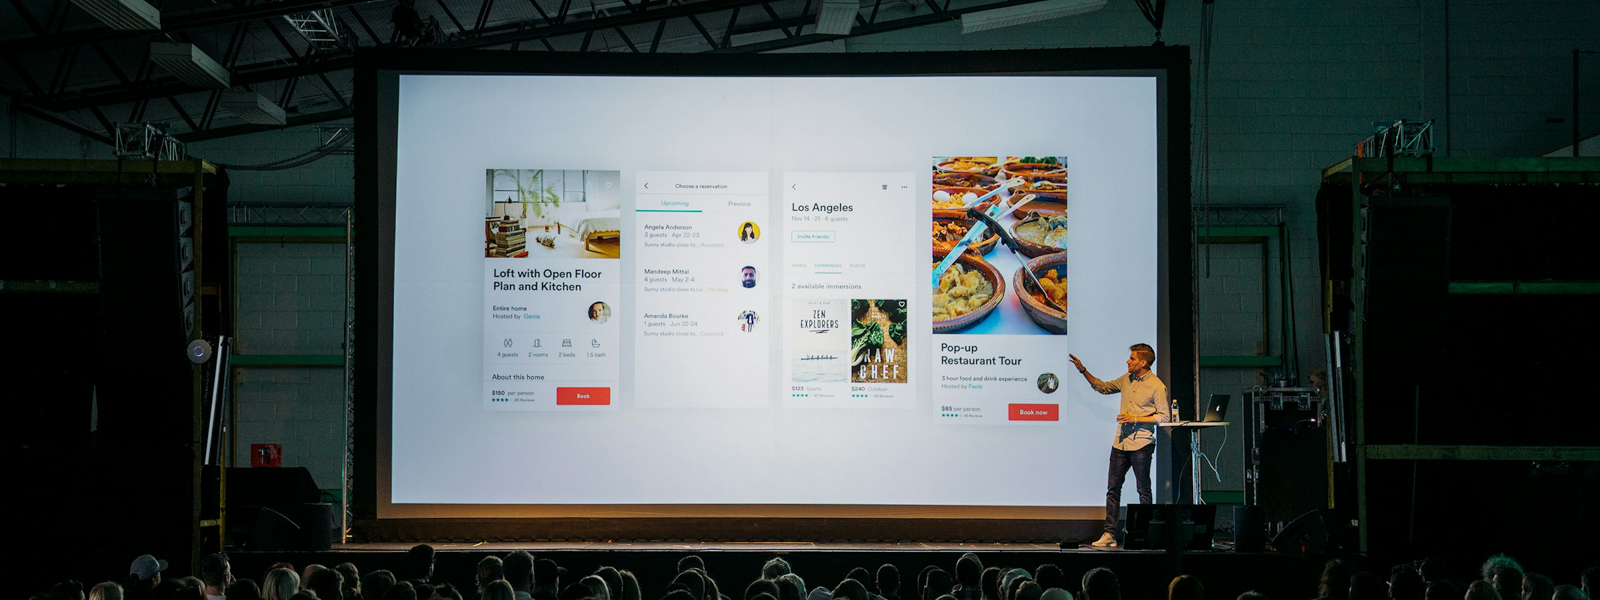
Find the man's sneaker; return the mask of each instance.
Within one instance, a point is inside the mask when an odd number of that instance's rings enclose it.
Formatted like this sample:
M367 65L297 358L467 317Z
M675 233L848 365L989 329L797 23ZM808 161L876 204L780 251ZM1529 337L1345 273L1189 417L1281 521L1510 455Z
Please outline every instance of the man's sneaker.
M1114 536L1110 533L1103 533L1103 535L1097 540L1091 543L1091 546L1098 547L1113 547L1117 546L1117 542Z

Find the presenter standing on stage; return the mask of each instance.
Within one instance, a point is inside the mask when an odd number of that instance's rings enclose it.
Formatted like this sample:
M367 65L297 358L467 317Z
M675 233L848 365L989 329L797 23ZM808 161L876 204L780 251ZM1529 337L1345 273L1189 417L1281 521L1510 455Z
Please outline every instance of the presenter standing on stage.
M1152 346L1140 343L1130 347L1126 373L1110 382L1102 381L1089 374L1079 359L1069 353L1069 359L1095 391L1108 395L1121 392L1121 406L1116 419L1118 430L1111 449L1108 477L1106 513L1103 535L1091 546L1112 547L1117 545L1115 536L1122 489L1128 469L1133 469L1141 503L1152 503L1150 469L1155 447L1156 424L1173 421L1167 387L1150 369L1156 359Z

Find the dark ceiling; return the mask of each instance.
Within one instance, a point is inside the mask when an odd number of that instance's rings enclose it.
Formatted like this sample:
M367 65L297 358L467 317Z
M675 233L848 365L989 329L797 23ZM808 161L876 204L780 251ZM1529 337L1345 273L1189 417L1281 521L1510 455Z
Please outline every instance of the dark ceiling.
M850 35L818 34L815 25L823 0L413 0L417 17L438 27L432 36L413 40L397 33L393 18L402 0L294 0L262 1L154 0L162 30L113 30L77 5L94 0L10 0L0 8L0 52L7 66L0 69L0 92L10 96L17 109L107 143L116 123L167 122L178 139L191 142L276 128L245 123L220 107L223 89L199 87L183 82L150 59L151 42L190 42L230 72L231 91L255 91L286 110L287 127L349 118L355 49L399 45L423 47L575 52L769 52L834 42L845 38L949 22L966 13L1042 0L862 0ZM826 45L806 50L830 50Z

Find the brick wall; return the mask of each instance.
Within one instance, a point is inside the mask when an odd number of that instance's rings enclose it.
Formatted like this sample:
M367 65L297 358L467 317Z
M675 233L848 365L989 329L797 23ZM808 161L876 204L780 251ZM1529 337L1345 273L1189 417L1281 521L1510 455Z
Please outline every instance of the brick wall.
M236 252L237 325L237 353L246 356L279 355L343 355L345 280L344 244L323 243L239 243ZM339 488L344 448L344 388L342 367L280 367L262 366L239 368L236 389L238 425L235 448L244 457L251 443L282 443L284 466L307 466L320 488Z

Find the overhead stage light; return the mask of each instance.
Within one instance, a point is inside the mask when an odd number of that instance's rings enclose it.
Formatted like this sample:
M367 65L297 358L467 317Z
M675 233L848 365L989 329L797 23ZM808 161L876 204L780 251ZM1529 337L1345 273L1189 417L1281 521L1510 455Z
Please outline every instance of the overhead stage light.
M223 92L221 103L222 107L248 123L260 125L284 125L286 114L284 110L260 94L248 91L236 92Z
M855 22L860 10L860 4L858 0L823 0L816 23L815 33L829 35L848 35L852 32Z
M229 88L229 72L205 53L192 44L164 42L152 42L150 49L150 59L186 83L199 87L212 88Z
M160 11L143 0L71 0L73 4L84 10L113 29L126 30L160 30Z
M961 16L962 33L971 33L1043 21L1095 11L1105 7L1108 0L1044 0L1044 1L965 14Z

